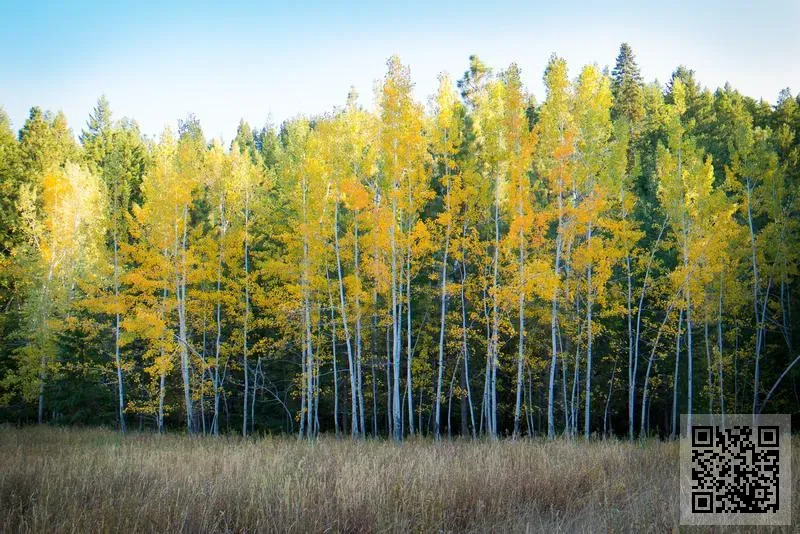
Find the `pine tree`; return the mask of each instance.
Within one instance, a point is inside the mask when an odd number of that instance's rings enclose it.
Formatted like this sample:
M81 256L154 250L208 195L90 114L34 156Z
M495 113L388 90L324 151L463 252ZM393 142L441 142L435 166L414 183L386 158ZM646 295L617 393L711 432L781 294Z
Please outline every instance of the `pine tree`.
M641 74L632 49L628 43L621 43L615 66L612 72L612 88L614 101L612 112L613 118L624 117L632 124L638 124L644 117L643 95Z

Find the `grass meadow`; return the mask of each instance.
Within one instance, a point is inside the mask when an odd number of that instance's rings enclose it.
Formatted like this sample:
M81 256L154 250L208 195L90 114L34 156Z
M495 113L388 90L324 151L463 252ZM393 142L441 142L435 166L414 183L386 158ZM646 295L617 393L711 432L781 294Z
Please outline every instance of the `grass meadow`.
M412 440L399 445L384 441L355 441L325 437L312 444L289 437L218 438L130 433L123 437L111 430L40 427L18 428L0 426L0 530L7 532L397 532L704 532L700 527L678 529L678 445L674 442L574 441L446 441ZM800 499L796 490L792 515L798 518ZM793 487L798 489L800 470L795 460ZM796 440L794 458L799 459Z

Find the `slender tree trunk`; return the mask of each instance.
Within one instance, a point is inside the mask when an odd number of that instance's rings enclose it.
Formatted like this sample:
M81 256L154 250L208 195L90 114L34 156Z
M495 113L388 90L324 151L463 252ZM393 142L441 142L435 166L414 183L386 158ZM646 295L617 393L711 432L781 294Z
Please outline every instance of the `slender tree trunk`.
M392 360L393 366L392 403L392 417L393 437L396 442L402 439L401 433L400 390L400 332L398 302L397 257L396 227L397 223L397 201L396 196L397 184L396 177L392 181L393 185L392 198L392 223L390 227L391 255L391 288L392 310ZM398 157L395 152L395 164Z
M250 404L250 429L251 435L255 430L255 404L257 396L258 381L259 375L261 371L261 356L258 356L257 363L253 376L252 396Z
M579 421L579 406L580 368L580 347L578 346L575 351L575 360L573 382L571 406L572 406L572 412L571 416L572 428L570 433L573 438L577 436L577 432Z
M193 425L193 415L189 369L189 361L187 331L186 316L186 270L187 266L186 251L186 244L188 221L188 206L184 206L183 217L183 237L181 243L181 272L176 274L176 290L179 320L179 338L181 350L181 363L187 426L187 433L192 434L194 430ZM176 242L177 240L177 220L176 222Z
M691 299L690 291L687 282L686 303L686 329L688 370L687 371L687 415L688 413L687 430L691 429L691 425L693 412L693 362L692 339Z
M557 358L557 324L558 302L558 288L553 289L551 317L551 357L549 378L548 413L548 438L551 440L555 438L555 411L554 406L555 398L555 382ZM560 266L562 239L563 216L562 213L562 197L559 185L558 198L558 225L557 229L554 274L557 279L561 268Z
M499 276L499 246L500 242L499 219L499 190L496 185L494 208L494 226L495 230L493 258L492 299L492 325L491 348L491 381L490 414L492 422L491 429L491 437L497 439L497 372L499 352L499 320L498 297L499 286L498 282Z
M760 284L758 267L756 257L755 234L751 206L751 187L749 177L746 182L746 204L748 220L748 225L751 244L751 255L753 274L753 301L756 331L755 352L755 362L753 396L753 414L758 413L760 382L760 358L762 331L762 326L759 320L760 292Z
M306 357L305 381L306 385L305 397L306 417L306 435L310 440L314 435L314 406L313 401L315 396L314 383L314 361L311 328L310 291L309 285L310 271L309 236L306 228L303 235L303 270L302 281L303 309L304 341ZM304 226L308 225L307 201L308 189L307 181L304 176L303 187L303 218Z
M419 396L417 403L417 414L418 422L417 427L419 435L421 436L425 434L424 430L423 421L423 387L418 388Z
M39 382L40 380L39 387L38 403L37 414L37 423L41 425L44 421L44 386L46 374L46 357L43 355L41 359L40 367Z
M770 276L763 297L761 304L762 308L760 318L758 321L757 334L756 367L755 371L756 381L760 386L760 354L765 344L766 330L766 315L772 281L772 276ZM763 409L763 404L760 400L760 389L754 389L754 414L760 414ZM759 408L756 411L755 407Z
M725 426L724 377L723 372L723 315L723 271L720 275L719 297L718 304L717 339L718 343L718 353L717 357L718 365L718 376L720 387L719 393L720 409L723 429Z
M378 436L378 426L377 403L377 382L375 370L374 353L373 354L373 360L370 367L371 368L372 396L372 437L375 438Z
M488 309L488 297L486 293L486 288L484 285L483 292L483 297L482 301L484 310L484 315L486 323L486 350L487 350L485 367L483 395L481 405L481 430L483 430L483 424L485 420L486 431L489 435L493 435L492 422L490 414L490 398L491 376L492 348L490 315Z
M207 313L205 306L203 310L202 333L201 367L200 378L200 418L202 435L206 436L207 432L206 427L205 404L205 398L204 394L206 369L207 369L206 351Z
M533 412L533 382L531 368L529 365L527 368L528 379L526 415L528 430L528 437L534 437L535 433L534 417Z
M678 390L680 363L681 330L683 322L683 307L679 311L679 315L676 336L676 347L675 366L673 382L673 397L672 420L671 438L675 438L679 432L678 421Z
M450 384L448 395L448 411L447 415L448 439L452 439L451 411L452 403L453 389L455 381L459 366L459 362L457 359L453 372L451 379Z
M523 379L524 351L525 327L524 315L525 293L525 281L524 264L525 260L524 241L524 234L522 228L519 229L519 249L518 253L519 267L519 308L518 313L519 329L517 377L516 400L513 435L514 439L519 438ZM520 207L518 215L522 216L522 211Z
M304 314L306 350L306 395L307 419L306 423L307 427L307 435L310 439L314 437L314 405L313 403L316 393L314 386L314 369L315 365L313 351L311 328L311 319L309 290L307 286L305 289L306 294L304 308ZM306 279L306 287L308 282Z
M627 310L628 348L628 412L629 434L629 440L634 440L634 426L635 408L634 404L635 386L636 375L635 368L638 362L634 360L634 340L632 322L632 277L631 260L630 251L626 255L626 266L627 288L626 298Z
M439 335L438 358L438 368L436 394L436 398L434 403L435 409L434 436L436 440L440 440L440 412L442 395L444 360L444 348L447 306L447 268L450 234L450 222L448 221L445 237L445 244L442 262L440 289L440 322ZM449 213L450 208L449 203L449 182L448 184L447 201Z
M219 370L222 332L221 313L221 295L222 273L225 235L227 228L227 222L225 218L225 212L224 199L219 204L220 218L220 224L219 249L217 270L216 293L216 328L217 326L215 345L215 364L213 377L214 405L214 412L212 424L212 431L213 435L219 435L220 395Z
M667 224L667 220L665 219L655 243L651 250L639 298L636 316L636 324L633 361L633 370L631 379L629 383L629 438L633 440L634 434L633 426L635 415L635 407L634 398L637 374L639 355L639 347L641 328L641 319L646 291L652 264L661 239ZM652 362L652 358L648 363L648 379ZM643 394L643 401L647 398ZM643 404L642 410L644 410Z
M386 368L387 401L387 437L391 437L394 438L394 410L393 405L394 401L393 394L393 375L392 348L392 342L391 329L387 329L386 342L387 342L386 363L385 370Z
M564 429L564 433L568 434L571 427L570 416L571 412L569 408L570 399L567 392L568 384L568 374L566 353L560 343L561 338L560 333L560 328L559 331L559 351L562 355L561 359L562 397L564 418L565 422Z
M684 217L683 235L684 233L684 242L683 259L685 274L684 288L685 296L686 328L687 350L687 415L687 431L691 429L693 410L693 345L692 341L691 296L691 289L689 275L688 259L689 251L688 247L689 233L688 223Z
M789 354L793 352L792 331L790 326L791 322L790 304L791 300L790 290L787 283L786 276L787 278L786 271L789 268L784 259L784 266L781 274L780 297L780 303L782 323L782 330Z
M303 332L302 349L302 358L301 367L302 371L301 380L301 403L298 439L305 439L306 435L305 429L306 425L307 380L306 381L307 365L307 349L305 337L305 332ZM305 323L305 315L304 312L302 322ZM227 399L226 401L226 414L227 412ZM305 303L304 298L302 303Z
M333 374L334 396L334 418L335 436L338 437L340 428L339 427L339 380L337 360L337 353L336 348L337 342L336 329L335 308L330 287L330 281L328 275L328 270L326 265L326 278L328 289L331 327L332 331L331 338L332 356Z
M704 321L704 337L707 361L707 376L708 398L708 413L713 415L714 411L713 377L714 373L711 358L711 352L709 338L708 318L706 317Z
M314 369L314 391L318 392L314 397L314 437L319 436L319 374L320 362L317 363Z
M409 426L409 435L414 436L414 418L413 395L412 368L413 355L412 338L412 321L411 298L411 246L409 243L407 253L406 282L406 296L407 304L406 308L407 318L407 391L408 412Z
M587 304L586 308L587 332L587 349L585 402L584 438L587 442L590 437L591 407L591 393L593 336L592 329L593 288L592 285L592 265L590 264L587 270ZM587 234L587 247L590 247L592 231L591 222Z
M618 360L616 353L613 366L611 378L609 384L609 388L604 410L603 423L603 432L604 440L608 435L608 424L607 426L611 398L612 398L614 382L617 368L617 364Z
M378 330L378 320L377 316L378 304L377 288L373 285L373 302L372 325L371 348L372 358L371 356L372 402L373 406L372 415L372 433L373 437L377 437L378 433L377 398L377 381L375 369L378 350L377 351L378 344L377 340Z
M355 293L355 314L356 336L355 344L356 352L357 380L357 394L359 410L359 428L362 438L366 432L363 382L362 349L361 304L360 305L361 293L361 289L359 259L359 245L358 210L354 214L354 272L356 288Z
M165 429L164 424L164 411L165 389L165 372L161 370L160 374L159 387L159 401L157 421L158 429L158 434L163 434ZM162 349L162 358L163 356L163 347Z
M242 432L243 436L247 436L248 420L248 393L249 389L248 338L248 323L250 311L249 280L249 184L247 184L245 194L245 210L244 214L245 218L244 260L245 274L245 306L243 322L243 356L244 378L244 392L243 423Z
M164 432L164 411L165 389L165 372L161 366L159 385L159 399L157 421L158 433L161 434ZM162 291L161 316L163 320L164 309L166 305L167 291L166 281ZM160 346L160 357L162 361L164 357L164 340L162 335Z
M465 301L466 263L463 261L464 255L462 250L462 258L461 267L462 277L460 290L462 322L462 337L464 360L464 372L467 395L469 407L469 411L471 426L472 439L476 438L476 429L473 404L470 385L469 374L469 352L467 336L466 308Z
M739 384L738 363L739 341L739 330L738 325L735 329L735 333L734 360L734 408L733 413L738 413L739 407Z
M125 420L124 391L123 374L120 355L120 338L119 283L119 272L118 251L117 232L115 227L114 236L114 281L115 303L115 361L117 374L118 388L118 405L120 425L120 432L124 434L127 430Z
M347 315L345 300L343 276L342 272L338 234L338 225L339 203L337 200L334 210L334 218L335 222L334 229L335 254L336 258L339 291L340 303L340 314L344 328L346 345L348 357L348 366L350 382L351 411L351 434L354 438L360 433L359 428L357 398L356 376L354 364L353 351Z
M40 362L39 379L39 389L37 415L37 420L38 424L43 424L44 420L44 403L45 383L47 375L47 356L43 342L39 347L42 352ZM43 331L41 334L42 338L46 340L47 336L49 335L48 330L49 312L50 302L49 298L51 282L54 274L54 269L55 265L51 262L48 270L48 274L42 294L42 327Z

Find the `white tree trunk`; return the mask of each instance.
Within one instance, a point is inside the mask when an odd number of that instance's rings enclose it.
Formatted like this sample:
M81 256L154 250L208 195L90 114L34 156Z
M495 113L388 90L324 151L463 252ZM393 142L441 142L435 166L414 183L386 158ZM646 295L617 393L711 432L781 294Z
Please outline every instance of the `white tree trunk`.
M397 245L396 241L397 209L396 193L397 183L393 178L392 211L392 223L390 227L391 255L391 288L392 310L392 362L393 366L392 413L393 436L396 442L402 440L401 430L400 393L400 332L398 303L397 272Z
M359 428L362 438L365 434L365 412L363 387L362 348L361 306L360 302L361 292L359 260L359 247L358 210L354 214L354 273L356 286L355 297L355 314L356 336L355 344L356 350L357 382L357 393L359 412Z
M461 302L462 326L462 337L464 361L464 366L465 381L468 399L470 419L471 423L471 433L474 440L476 437L476 429L473 404L469 376L469 352L467 336L466 308L465 301L466 265L464 261L464 256L462 251L462 262L461 264L462 276L460 292Z
M434 404L435 408L434 435L436 440L440 440L440 412L442 395L444 360L444 347L446 320L447 302L447 267L451 224L448 220L445 237L445 244L442 264L440 290L440 322L439 335L438 358L438 367L436 397ZM449 184L448 182L447 195L448 213L449 211Z
M351 435L354 437L359 434L359 426L357 396L357 383L354 362L352 345L349 327L345 300L343 276L341 264L339 240L338 237L338 225L339 203L337 200L334 209L334 238L338 280L340 303L340 314L344 328L346 345L348 357L348 364L350 383L351 409Z
M249 184L247 184L245 194L245 229L244 252L245 282L245 306L243 322L243 356L244 378L244 393L243 398L244 402L242 435L247 436L248 420L248 398L249 384L248 351L248 323L250 311L249 282Z
M558 288L553 291L552 301L551 318L551 356L548 391L548 439L555 439L555 410L554 406L555 398L555 382L557 358L557 323L558 301ZM560 265L562 241L563 218L562 213L562 195L559 187L558 200L558 224L557 228L555 257L554 274L557 280L560 272Z
M587 442L590 437L591 407L592 355L593 342L592 323L593 294L592 279L592 267L591 262L588 268L586 277L587 283L587 304L586 309L587 331L587 360L586 365L585 392L584 437ZM591 242L592 229L590 223L587 235L587 247L589 247Z
M179 336L181 355L181 364L187 425L187 433L192 434L194 430L193 425L193 405L192 401L189 368L189 360L186 315L186 306L187 260L186 245L188 221L188 206L184 206L183 215L183 236L181 242L181 272L176 274L176 291L179 321ZM176 242L177 240L177 220L176 222Z
M519 329L517 379L516 400L513 435L514 439L519 438L523 379L524 350L525 328L524 314L525 292L524 263L525 262L524 245L524 235L522 229L519 230L519 251L518 255L519 267L519 308L518 313Z

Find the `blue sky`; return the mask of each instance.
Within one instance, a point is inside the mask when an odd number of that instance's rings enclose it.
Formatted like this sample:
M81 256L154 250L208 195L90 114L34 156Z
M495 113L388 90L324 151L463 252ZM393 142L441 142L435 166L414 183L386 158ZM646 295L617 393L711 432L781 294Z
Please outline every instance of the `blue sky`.
M495 69L505 68L512 60L522 68L525 85L541 100L544 96L541 78L548 57L554 52L566 58L573 76L587 62L613 66L620 42L631 43L645 79L665 81L679 63L691 67L703 85L714 88L728 82L746 94L773 102L781 88L800 89L800 1L704 1L699 7L690 2L582 2L394 1L382 6L377 1L191 2L134 2L82 1L49 3L0 0L0 103L18 129L33 105L64 112L77 135L99 95L106 93L116 118L127 116L137 120L145 134L154 135L191 112L196 113L207 136L230 140L241 117L258 127L270 119L275 123L296 115L322 113L344 102L350 86L355 86L365 106L374 106L374 82L383 76L386 59L395 52L410 66L417 96L423 102L436 89L438 72L448 71L455 80L465 71L470 53L475 53Z

